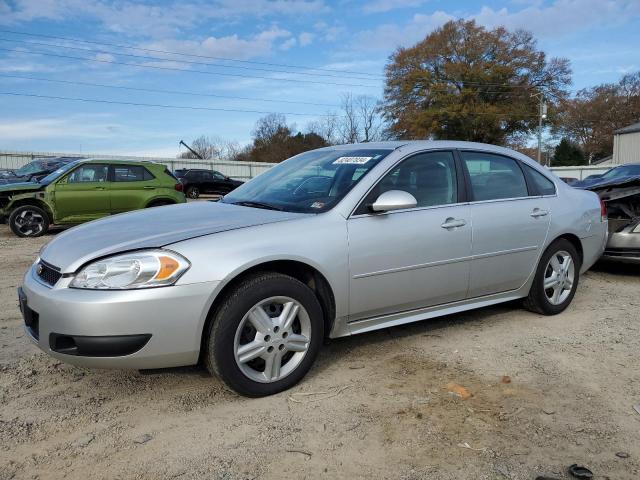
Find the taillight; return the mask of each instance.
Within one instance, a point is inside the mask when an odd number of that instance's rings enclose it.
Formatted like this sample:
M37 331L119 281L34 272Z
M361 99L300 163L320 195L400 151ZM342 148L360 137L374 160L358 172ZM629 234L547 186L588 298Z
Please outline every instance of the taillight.
M605 202L600 197L601 215L601 220L603 221L607 219L607 208Z
M183 184L181 183L176 183L175 186L175 190L179 192L182 192L183 190Z

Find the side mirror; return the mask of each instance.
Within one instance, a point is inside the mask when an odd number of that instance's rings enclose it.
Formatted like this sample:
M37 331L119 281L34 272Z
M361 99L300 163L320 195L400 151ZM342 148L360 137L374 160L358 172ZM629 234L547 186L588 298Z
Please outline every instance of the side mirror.
M385 212L404 209L413 208L417 206L417 200L413 195L407 192L399 190L391 190L381 194L369 208L374 212Z

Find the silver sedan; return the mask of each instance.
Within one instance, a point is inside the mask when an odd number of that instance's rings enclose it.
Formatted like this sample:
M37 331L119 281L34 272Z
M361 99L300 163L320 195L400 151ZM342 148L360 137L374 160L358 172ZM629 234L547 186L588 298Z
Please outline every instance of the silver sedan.
M238 392L250 396L268 395L291 387L309 371L326 337L336 338L523 298L526 308L544 315L559 314L572 302L580 275L601 256L607 236L607 217L596 194L571 188L527 157L505 148L464 142L400 141L330 147L300 154L267 171L216 202L200 202L118 215L69 229L47 244L25 276L19 295L28 335L43 351L65 362L83 366L146 369L202 363Z

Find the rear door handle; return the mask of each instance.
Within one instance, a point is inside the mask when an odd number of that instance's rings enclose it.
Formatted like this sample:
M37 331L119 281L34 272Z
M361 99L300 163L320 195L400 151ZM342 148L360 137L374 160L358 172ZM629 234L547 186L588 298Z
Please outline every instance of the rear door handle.
M442 228L447 229L451 229L459 227L466 225L466 221L461 219L455 219L452 217L448 217L445 221L441 226Z
M100 186L95 187L96 190L105 190L105 188Z
M538 208L534 208L530 215L531 217L536 218L540 217L547 216L549 212L546 210L542 210Z
M155 189L155 187L153 186L144 186L143 188L148 190Z

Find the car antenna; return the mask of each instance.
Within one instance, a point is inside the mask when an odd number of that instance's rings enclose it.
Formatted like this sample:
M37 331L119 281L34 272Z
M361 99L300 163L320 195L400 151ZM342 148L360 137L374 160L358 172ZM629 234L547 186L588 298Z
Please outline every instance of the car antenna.
M182 140L180 140L179 145L179 146L181 145L185 147L193 154L199 159L204 160L204 159L200 154L195 151L188 145Z

